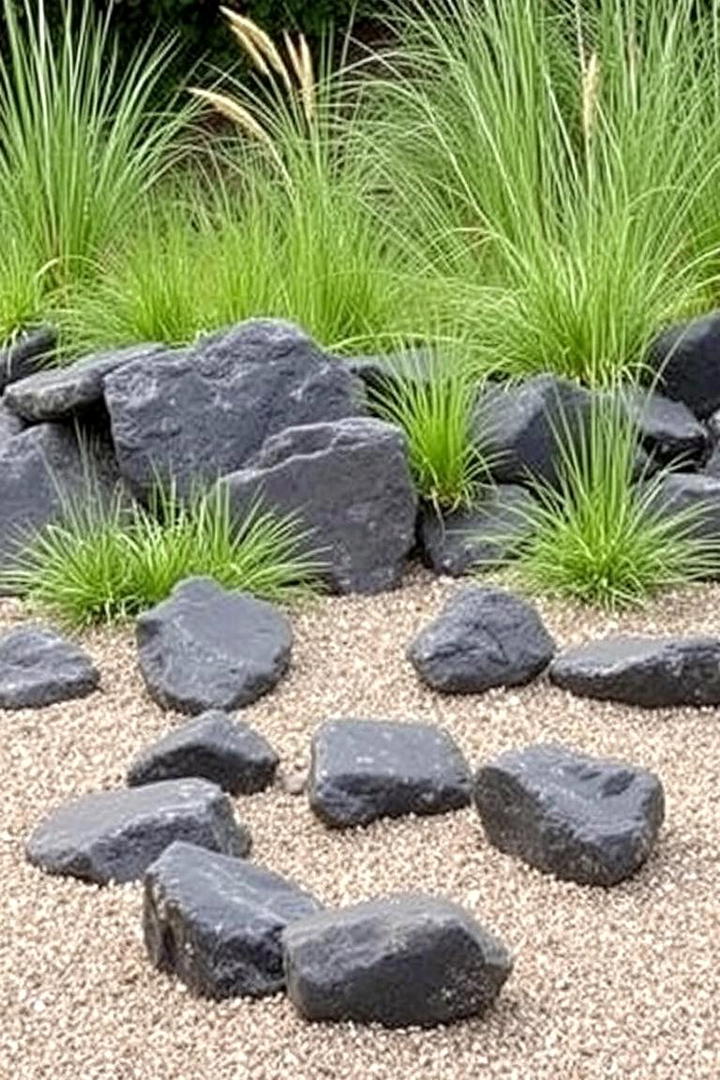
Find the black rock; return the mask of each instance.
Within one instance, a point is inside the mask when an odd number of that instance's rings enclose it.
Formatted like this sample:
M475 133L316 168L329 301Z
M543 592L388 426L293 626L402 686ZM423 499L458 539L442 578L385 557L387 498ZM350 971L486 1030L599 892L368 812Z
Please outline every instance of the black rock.
M241 995L257 997L278 992L285 987L280 936L287 925L320 909L319 901L293 883L262 867L180 841L170 845L146 871L143 922L145 944L151 961L159 969L175 973L193 993L217 999Z
M364 825L380 817L395 817L407 814L428 815L459 809L470 803L472 782L469 768L458 746L448 733L434 725L365 720L338 720L325 723L314 733L309 781L309 800L311 808L326 824L336 827Z
M522 685L541 673L553 657L555 645L536 610L525 600L505 590L493 587L469 587L451 598L436 619L422 629L407 649L408 658L422 680L436 690L451 693L481 693L492 687Z
M364 382L371 408L378 395L382 395L389 391L397 391L402 383L410 381L421 383L428 381L438 364L437 359L431 350L424 347L386 354L365 355L350 357L345 361L351 372Z
M293 923L284 930L283 939L288 995L300 1014L310 1020L377 1022L387 1027L434 1026L481 1014L493 1003L512 969L512 958L502 943L477 923L466 910L440 898L411 894L363 903L338 911L324 911Z
M52 630L36 626L20 626L0 636L0 709L38 708L62 701L86 696L95 690L99 683L99 673L86 653L76 645L64 639Z
M662 332L651 345L648 354L648 369L653 379L657 378L657 388L668 397L686 404L696 416L702 419L707 418L720 407L720 312L715 311L699 318L669 327Z
M46 367L51 360L57 343L56 331L51 326L44 326L20 335L12 344L0 349L0 394L12 383Z
M247 856L251 845L249 830L235 821L231 801L216 785L200 778L166 781L137 788L103 791L83 796L61 806L35 829L25 846L28 861L49 873L76 877L101 884L130 881L141 877L149 865L175 840L182 840L233 856Z
M680 461L691 463L700 461L706 453L709 439L707 430L683 402L672 400L659 394L638 388L629 388L623 391L623 398L627 414L637 429L642 445L651 458L663 465Z
M423 506L418 525L418 538L423 562L436 572L456 577L465 575L474 569L495 567L504 563L514 554L517 544L532 531L529 515L535 499L522 485L497 485L477 506L470 510L461 509L442 516L433 507Z
M699 706L720 704L720 638L706 637L645 637L620 635L599 640L565 651L556 657L549 669L551 682L580 696L611 700L647 707Z
M288 667L292 642L292 630L288 619L272 605L247 593L227 591L210 578L191 578L180 583L169 598L138 618L136 628L140 668L150 696L162 707L193 714L212 709L232 710L251 703L274 687Z
M169 733L139 754L130 766L126 782L132 787L173 778L194 776L208 779L234 795L255 793L272 784L278 763L278 756L266 740L246 724L232 720L226 713L217 710L206 713Z
M665 516L684 515L691 514L691 520L686 521L683 530L686 535L698 539L716 542L720 539L720 479L703 473L669 473L660 480L654 493L651 505L654 510Z
M394 587L400 582L406 557L414 543L417 497L408 467L406 441L401 430L374 418L352 418L334 422L291 428L269 439L249 467L223 478L234 514L240 519L260 496L265 506L281 514L295 514L311 532L306 547L319 550L328 584L337 591L371 593Z
M582 884L612 885L632 875L649 856L664 816L663 786L653 773L636 767L596 758L559 746L539 745L506 752L477 772L475 800L488 841L500 851L516 856L537 869Z

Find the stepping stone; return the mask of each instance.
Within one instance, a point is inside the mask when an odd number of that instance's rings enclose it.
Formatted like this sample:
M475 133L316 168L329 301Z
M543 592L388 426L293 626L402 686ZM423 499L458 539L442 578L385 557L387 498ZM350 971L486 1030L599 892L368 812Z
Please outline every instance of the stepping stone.
M316 732L312 741L309 783L309 803L316 815L328 825L336 827L364 825L380 817L396 817L407 814L429 815L458 809L470 804L472 779L468 765L457 745L447 732L433 725L366 720L337 720L325 723Z
M140 668L150 696L164 708L195 714L211 709L231 711L249 704L273 688L289 666L293 632L288 619L274 606L247 593L227 591L210 578L191 578L179 584L168 599L138 618L136 628Z
M650 637L620 635L599 640L568 650L557 656L550 667L549 676L554 684L579 696L616 701L645 707L704 706L720 704L720 638L706 637Z
M37 626L21 626L0 636L0 709L38 708L62 701L87 696L99 686L99 673L89 657L81 648L49 629Z
M720 407L720 311L714 311L702 317L671 326L660 333L651 345L647 359L650 380L657 381L657 388L669 398L685 403L698 418L705 419Z
M560 879L586 884L611 886L629 877L648 859L664 817L664 796L660 778L645 769L597 758L561 746L538 745L506 752L478 771L475 786L475 801L487 839L494 847Z
M528 516L535 500L528 490L518 485L504 484L496 487L472 510L458 510L441 517L433 507L424 506L418 524L418 539L424 564L436 572L456 577L463 576L478 567L486 569L503 564L513 553L518 542L530 533L532 526Z
M46 367L52 358L57 342L56 330L49 326L44 326L21 335L10 345L0 349L0 394L12 383Z
M410 894L362 903L339 911L324 911L290 924L283 933L284 953L288 995L301 1016L311 1020L377 1022L387 1027L432 1026L483 1014L496 998L512 969L512 958L502 943L477 923L465 909L440 898Z
M72 876L101 884L130 881L141 877L147 868L173 841L181 839L228 855L245 856L250 852L251 840L247 826L236 823L231 802L218 786L202 779L192 778L160 782L138 788L103 791L83 796L61 806L35 829L26 844L26 855L29 862L52 874Z
M556 648L538 613L527 601L505 590L493 587L469 587L450 599L436 619L421 630L408 649L407 656L423 682L439 691L449 693L481 693L493 687L525 684L541 673L551 660Z
M260 866L179 841L170 845L145 873L144 884L143 935L150 960L158 969L175 973L193 993L217 999L241 995L256 997L276 993L286 986L282 960L281 934L288 925L321 909L318 900L292 882Z
M208 779L233 795L256 793L272 784L278 763L278 756L266 740L246 724L232 720L225 712L212 710L170 732L135 758L128 771L127 782L129 786L138 786L168 779L193 776Z

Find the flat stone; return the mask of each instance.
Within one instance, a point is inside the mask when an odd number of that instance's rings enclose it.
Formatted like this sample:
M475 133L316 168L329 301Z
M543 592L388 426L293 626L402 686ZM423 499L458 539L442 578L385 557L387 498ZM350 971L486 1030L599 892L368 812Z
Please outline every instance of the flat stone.
M191 778L160 782L137 788L103 791L86 795L62 805L35 829L26 844L27 860L49 873L75 877L101 884L130 881L141 877L149 865L176 839L230 855L246 856L252 843L247 827L236 822L230 800L217 785L201 779Z
M493 1003L512 969L512 959L504 945L457 905L435 897L411 894L362 903L337 911L325 911L294 922L285 929L283 937L288 996L300 1014L310 1020L377 1022L387 1027L432 1026L483 1014Z
M646 707L704 706L720 704L720 637L651 637L619 635L598 640L567 650L556 657L549 669L550 680L558 686L580 696L610 700Z
M151 962L160 969L176 974L195 994L217 999L240 995L256 997L276 993L285 987L280 935L291 922L320 910L319 901L296 885L265 868L180 841L169 846L145 872L143 928L145 943Z
M458 746L447 732L433 725L369 720L334 720L320 726L313 736L310 773L308 786L310 806L317 816L331 827L363 826L380 817L395 817L407 814L427 815L456 810L470 804L472 780L470 770Z
M477 568L489 569L503 564L514 555L517 544L530 533L532 527L529 517L534 501L532 494L521 485L497 485L475 508L458 510L441 516L434 507L424 506L418 522L418 538L423 562L437 573L460 577Z
M448 693L481 693L493 687L521 685L530 681L544 670L554 654L555 646L538 613L528 602L508 591L493 587L469 587L450 599L437 618L422 629L409 646L407 656L423 682L437 690Z
M164 708L195 714L211 709L231 711L251 703L274 687L288 668L292 643L292 628L287 618L274 606L247 593L227 591L210 578L191 578L180 583L168 599L137 618L136 629L140 669L150 696Z
M668 327L660 333L650 346L647 359L648 377L656 381L658 390L671 399L684 402L699 419L707 418L720 407L720 311L714 311L702 317Z
M664 817L664 796L660 780L648 770L589 756L561 746L538 745L506 752L477 772L474 798L488 840L494 847L558 878L584 884L613 885L633 874L648 859Z
M0 709L38 708L59 702L86 696L95 690L99 683L99 673L85 652L53 631L40 626L21 626L0 635Z
M246 724L231 719L225 712L213 709L169 733L139 754L131 764L127 778L128 785L135 786L175 778L194 776L208 779L234 795L256 793L272 784L279 760L276 753L265 739Z
M43 326L20 335L12 344L0 349L0 394L12 383L46 367L53 357L57 342L57 333L51 326Z

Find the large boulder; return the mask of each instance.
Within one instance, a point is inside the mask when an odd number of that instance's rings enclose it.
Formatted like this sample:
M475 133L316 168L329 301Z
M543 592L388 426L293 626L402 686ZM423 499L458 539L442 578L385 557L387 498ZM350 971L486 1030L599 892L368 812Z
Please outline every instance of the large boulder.
M697 539L717 542L720 538L720 478L702 473L671 473L661 477L653 495L652 509L660 515L685 517L683 531L687 535Z
M698 462L705 456L709 441L709 434L707 429L683 402L673 400L655 392L637 387L623 389L622 399L628 418L637 429L638 435L644 449L653 461L662 464L681 462L688 463Z
M168 599L140 616L135 624L140 669L150 696L164 708L195 714L211 709L230 711L249 704L274 687L289 666L293 632L288 619L274 606L247 593L227 591L210 578L191 578L180 583Z
M388 1027L434 1026L481 1014L493 1003L512 969L512 958L503 944L475 921L464 909L443 899L411 893L358 904L342 910L321 912L288 925L283 936L288 995L300 1014L309 1020L376 1022Z
M313 735L309 784L309 803L316 815L328 825L336 827L364 825L380 817L395 817L412 813L420 815L434 814L458 809L469 804L471 796L471 776L469 768L458 746L448 733L434 725L365 720L338 720L324 723Z
M307 542L308 549L319 549L327 581L335 591L373 593L398 585L406 557L414 543L417 499L408 466L405 436L398 428L373 418L351 418L333 422L291 428L269 439L249 467L225 477L221 483L227 486L232 512L240 519L260 497L264 506L283 514L295 514L311 532Z
M338 419L363 412L363 388L343 363L326 355L300 330L291 324L273 320L251 320L217 335L199 340L196 346L174 357L148 357L126 364L104 377L104 392L121 472L137 495L145 497L160 478L174 477L180 494L186 494L200 481L210 481L242 467L270 436L290 426Z
M435 620L424 627L410 644L406 654L422 681L434 689L448 693L480 693L497 686L512 686L527 683L542 672L552 658L556 646L536 610L525 600L506 590L494 587L469 587L450 599Z
M145 945L152 963L161 970L175 973L195 994L218 999L241 995L257 997L278 992L285 987L280 936L289 923L320 910L319 901L293 883L260 866L179 841L169 846L145 872L143 925Z
M58 702L85 696L94 691L99 683L99 673L86 653L75 644L66 640L52 630L37 626L20 626L0 636L0 709L38 708Z
M418 523L418 540L423 562L436 572L455 577L463 576L475 569L487 569L501 565L514 555L518 544L533 531L531 516L534 500L529 490L519 485L502 484L494 488L472 509L459 509L442 516L431 506L423 506Z
M682 402L700 419L707 418L720 407L720 312L714 311L702 317L668 327L660 333L650 346L647 359L648 370L658 389L669 398Z
M639 768L593 757L560 746L538 745L506 752L477 771L474 797L487 839L496 848L558 878L579 883L610 886L632 875L650 855L664 816L664 797L661 783L653 773Z
M130 881L141 877L149 865L176 839L234 856L247 856L251 845L249 830L235 821L231 800L215 785L200 778L166 781L137 788L105 791L89 794L62 805L35 829L25 845L29 862L52 874L72 876L100 884Z
M720 637L650 637L619 635L598 640L567 650L556 657L550 666L549 678L558 686L580 696L617 701L645 707L703 706L720 704Z
M57 332L50 326L44 326L22 334L10 344L0 349L0 394L12 383L46 367L52 359L57 342Z

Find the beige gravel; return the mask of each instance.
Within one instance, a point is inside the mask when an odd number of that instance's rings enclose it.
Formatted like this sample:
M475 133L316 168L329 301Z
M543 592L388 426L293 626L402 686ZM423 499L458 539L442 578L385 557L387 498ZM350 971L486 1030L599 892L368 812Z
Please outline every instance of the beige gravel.
M402 591L377 597L326 599L297 617L293 670L279 690L243 714L276 744L289 774L304 766L311 731L325 717L348 715L438 721L452 731L474 765L507 747L541 739L560 740L594 753L614 755L659 771L666 787L668 816L656 854L635 879L608 892L558 882L505 857L485 844L473 809L437 818L378 823L355 833L330 833L312 818L304 799L277 790L237 800L238 815L252 825L256 859L299 880L329 904L348 903L390 891L417 889L448 896L468 906L513 949L517 966L496 1007L486 1018L442 1030L394 1032L343 1025L307 1025L281 996L258 1002L196 1000L145 961L140 930L141 893L138 885L100 889L69 879L49 878L23 862L22 840L44 813L73 795L121 783L125 766L137 750L179 720L148 702L135 667L131 632L96 632L86 642L102 669L102 690L84 701L0 715L0 927L0 1077L16 1080L422 1080L495 1077L541 1080L637 1079L716 1080L720 1075L720 730L718 710L644 711L573 699L546 684L476 697L444 698L420 687L403 655L406 641L459 585L416 574ZM627 630L717 632L720 586L703 586L669 596L621 622ZM560 644L617 629L618 621L547 602L541 608ZM0 604L0 628L24 617L17 603Z

